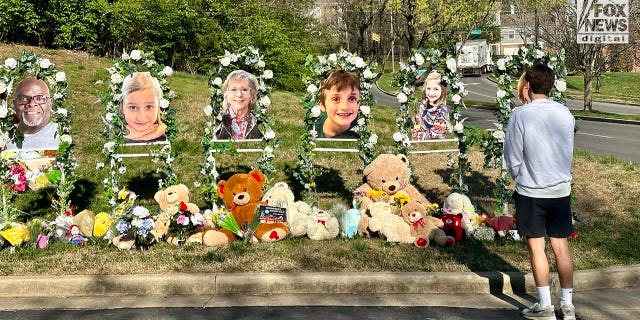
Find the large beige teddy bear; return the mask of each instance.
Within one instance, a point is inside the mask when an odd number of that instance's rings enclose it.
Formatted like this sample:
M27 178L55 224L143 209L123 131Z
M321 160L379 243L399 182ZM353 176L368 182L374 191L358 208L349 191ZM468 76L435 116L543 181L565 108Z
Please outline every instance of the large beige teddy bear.
M466 195L458 193L452 193L445 199L443 207L443 212L450 213L455 215L462 214L462 222L463 228L467 236L471 236L471 235L479 225L478 215L475 211L475 209L469 198Z
M312 240L322 240L336 238L340 231L339 223L337 218L326 211L322 210L316 208L306 219L307 223L306 230L307 228L307 236Z
M394 214L390 204L385 202L374 202L367 208L371 215L368 226L369 230L374 232L378 232L380 236L390 242L409 243L414 243L416 236L412 235L411 229L410 225L405 222L402 217Z
M447 236L444 230L443 231L444 224L442 220L428 215L426 208L422 205L416 202L408 202L401 210L404 221L411 226L411 234L416 237L414 244L419 247L428 247L431 241L435 241L436 244L443 246L452 244L456 241L453 237Z
M295 201L293 192L286 182L278 182L262 196L262 201L267 203L268 206L282 207L286 209L286 221L289 228L290 237L301 237L307 234L307 220L312 211L312 207L303 201Z
M181 184L170 186L165 189L157 191L154 196L155 201L160 205L161 212L156 219L153 233L157 241L164 238L168 235L170 222L171 218L179 211L181 202L185 203L187 210L193 213L199 213L200 211L198 206L189 202L189 190L186 185ZM201 243L202 234L198 233L188 238L186 243ZM178 239L170 238L172 239L167 238L167 242L173 242L177 243Z

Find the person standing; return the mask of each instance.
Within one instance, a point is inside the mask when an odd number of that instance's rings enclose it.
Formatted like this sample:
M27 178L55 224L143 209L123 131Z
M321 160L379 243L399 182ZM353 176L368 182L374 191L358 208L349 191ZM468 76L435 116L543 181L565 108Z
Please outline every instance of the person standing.
M516 223L519 234L526 237L534 279L537 287L539 302L522 311L522 316L528 319L556 320L555 310L552 304L549 283L549 264L545 251L545 236L548 236L555 259L562 291L560 310L564 319L575 319L575 308L572 303L573 281L573 261L569 250L567 238L573 231L570 200L572 174L571 169L573 153L575 120L567 107L549 99L549 94L555 83L554 72L547 66L538 63L526 71L523 86L527 88L531 102L514 110L510 117L506 134L504 148L505 163L516 184L513 196L516 208Z

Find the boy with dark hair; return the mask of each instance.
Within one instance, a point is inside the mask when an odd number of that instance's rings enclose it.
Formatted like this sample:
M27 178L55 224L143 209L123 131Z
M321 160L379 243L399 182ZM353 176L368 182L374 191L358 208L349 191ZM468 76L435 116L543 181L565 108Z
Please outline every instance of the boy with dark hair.
M516 207L516 222L519 234L526 237L532 266L532 270L540 301L522 311L522 316L528 319L556 320L555 311L551 301L549 282L549 264L545 251L545 236L548 236L555 257L557 270L562 290L560 309L564 319L575 319L575 309L572 303L573 273L573 264L568 245L567 238L573 231L570 202L571 184L571 167L573 151L575 119L566 107L547 98L555 82L554 72L547 66L538 63L525 72L524 80L531 102L515 109L510 118L505 139L504 152L506 165L516 184L513 196Z

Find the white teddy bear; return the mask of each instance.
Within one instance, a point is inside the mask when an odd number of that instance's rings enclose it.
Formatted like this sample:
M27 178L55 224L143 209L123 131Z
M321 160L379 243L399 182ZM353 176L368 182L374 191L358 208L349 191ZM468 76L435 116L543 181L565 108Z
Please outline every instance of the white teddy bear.
M411 235L411 226L405 222L403 218L393 213L392 209L389 203L383 202L374 202L367 207L371 215L368 226L371 231L377 232L389 242L409 243L410 244L414 243L416 237Z
M262 200L270 206L281 207L286 209L286 221L288 225L290 233L289 232L290 237L300 237L307 234L307 219L312 210L311 206L302 201L295 201L293 193L286 182L278 182L262 196Z
M478 226L477 214L475 211L475 209L470 200L466 195L458 193L451 193L445 200L443 207L443 211L446 213L457 214L462 213L462 221L463 227L467 236L471 236L471 235L475 230Z
M312 240L322 240L336 238L340 231L339 223L337 218L326 211L314 208L313 212L307 217L307 236Z

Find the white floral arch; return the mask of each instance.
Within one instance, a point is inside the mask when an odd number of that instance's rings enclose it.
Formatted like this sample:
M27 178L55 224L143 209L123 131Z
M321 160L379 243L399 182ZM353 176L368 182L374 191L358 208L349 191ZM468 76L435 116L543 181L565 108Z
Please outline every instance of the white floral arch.
M121 176L126 172L127 168L123 162L123 158L128 157L146 156L151 155L154 161L162 164L155 170L163 175L158 181L159 189L175 184L177 179L172 169L172 163L175 157L170 146L178 135L177 122L174 109L172 109L170 103L176 95L168 86L166 78L174 73L171 67L157 63L152 52L147 53L140 50L133 50L129 53L123 53L121 57L108 71L110 75L108 82L108 88L106 92L100 92L100 100L105 106L105 114L104 119L105 129L102 133L106 141L103 146L102 153L105 160L96 164L97 169L104 168L106 162L110 169L109 176L103 180L105 187L104 194L112 208L116 208L118 191L126 187L121 185ZM120 154L121 147L126 141L125 135L126 129L124 122L124 117L119 110L122 83L125 77L139 71L147 71L159 81L163 94L160 104L162 110L161 119L166 126L166 141L156 143L160 149L151 152L151 154Z
M204 107L205 121L204 135L201 141L204 148L205 161L200 170L205 180L203 187L205 198L211 203L217 203L217 182L219 174L216 168L216 153L257 152L261 153L256 160L257 167L267 175L275 171L272 161L275 157L274 153L279 143L273 129L274 121L267 111L271 103L270 96L273 71L265 68L266 64L263 56L257 48L246 46L233 53L225 50L225 54L218 59L218 66L210 72L209 83L211 94L210 104ZM255 75L258 81L257 104L251 111L260 124L259 128L262 136L260 149L236 149L233 145L234 141L230 139L222 141L215 138L215 127L222 119L221 111L223 106L224 94L222 87L227 76L231 72L239 69L247 71Z
M418 68L428 62L429 67L442 73L442 78L449 86L447 101L451 101L451 117L453 121L452 129L458 143L458 157L457 162L449 155L446 165L453 168L454 172L449 182L454 191L466 194L469 188L464 182L464 177L470 166L467 153L470 143L464 132L464 121L461 117L460 107L464 105L463 98L468 93L461 79L461 75L457 70L457 64L454 57L433 48L425 48L413 51L406 64L401 63L401 70L395 78L402 90L396 95L400 106L396 115L396 121L397 131L393 134L393 138L396 143L396 152L409 155L412 142L410 138L410 131L413 126L412 118L408 111L410 105L416 105L415 85L418 75Z
M69 196L73 190L75 181L74 172L77 165L74 156L74 150L71 115L74 107L66 103L68 96L67 90L68 84L65 72L56 70L55 65L49 59L37 56L34 52L23 51L18 59L12 57L6 58L0 68L0 150L4 149L7 142L12 141L22 141L24 137L14 123L15 110L8 102L15 84L24 77L33 76L44 81L49 88L53 102L52 107L52 121L57 123L60 142L54 163L36 172L26 172L27 178L35 181L42 176L46 176L56 190L56 197L52 201L52 207L55 216L64 214L70 206ZM2 216L0 220L9 218L12 206L6 202L8 200L3 193L2 202ZM6 168L10 165L9 160L2 158L0 167ZM6 176L7 172L0 172L2 176Z
M497 215L506 214L508 210L506 206L512 193L510 188L511 178L504 165L503 158L504 131L507 127L511 113L516 107L514 90L517 80L526 69L534 64L539 63L545 64L553 70L556 77L554 88L550 94L550 98L560 103L565 103L564 92L567 86L566 81L567 71L565 63L565 54L564 49L554 52L549 52L543 47L523 48L518 49L518 54L513 56L507 56L498 60L493 72L498 84L498 90L496 94L496 100L498 104L498 108L495 112L498 122L496 124L497 130L493 131L491 135L487 135L482 142L481 147L485 156L484 166L488 168L498 168L499 172L493 192L496 199L494 211Z
M378 136L370 131L369 124L371 113L371 107L374 101L370 91L378 74L371 71L376 66L369 64L362 58L352 53L344 51L327 55L307 58L306 67L311 70L313 76L303 80L308 89L301 98L302 106L305 110L305 131L300 138L298 161L294 176L303 187L306 196L310 196L316 185L315 180L322 173L320 168L314 166L312 160L312 154L316 144L317 134L315 127L316 119L322 114L318 102L320 92L321 82L327 78L332 71L339 70L351 71L358 74L360 79L360 111L357 118L357 126L353 128L359 137L356 142L359 155L362 161L361 170L372 161L375 155L374 148L377 142Z

